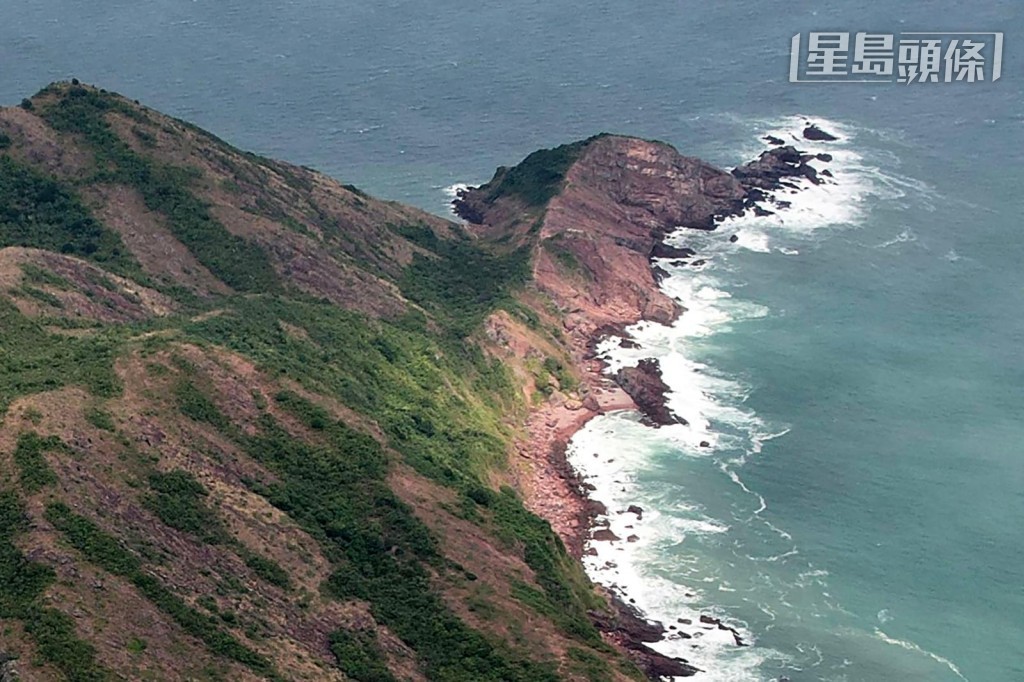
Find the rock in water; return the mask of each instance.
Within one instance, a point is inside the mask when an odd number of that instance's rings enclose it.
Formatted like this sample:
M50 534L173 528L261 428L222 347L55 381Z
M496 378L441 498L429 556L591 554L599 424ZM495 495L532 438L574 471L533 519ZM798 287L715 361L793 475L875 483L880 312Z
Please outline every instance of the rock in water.
M649 423L657 426L681 423L686 424L685 420L673 414L666 405L665 393L670 389L663 379L658 360L649 358L641 360L637 366L620 369L615 377L618 384L634 401Z
M815 124L809 124L803 131L803 138L814 141L837 141L837 137L821 129Z

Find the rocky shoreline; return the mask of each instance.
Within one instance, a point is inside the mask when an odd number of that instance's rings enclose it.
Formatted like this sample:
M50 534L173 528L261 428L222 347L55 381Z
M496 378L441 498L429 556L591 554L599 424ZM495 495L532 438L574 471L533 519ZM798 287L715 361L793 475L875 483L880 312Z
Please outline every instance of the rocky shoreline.
M620 337L620 344L630 344L623 330L644 318L671 325L684 311L657 288L666 273L654 262L660 258L676 259L676 264L700 266L703 262L693 249L665 244L663 239L677 225L712 231L726 218L750 211L756 215L769 215L790 205L772 195L775 190L796 190L800 179L819 185L832 176L828 169L820 172L808 163L813 159L830 162L829 154L807 154L778 138L765 136L771 146L756 159L725 174L733 183L730 187L722 177L708 177L698 184L701 200L686 202L690 209L681 215L660 197L653 201L647 212L655 215L660 226L650 231L654 242L642 249L651 284L636 297L638 304L615 310L612 320L606 315L608 306L578 306L569 312L566 325L575 362L582 377L578 391L566 399L549 401L533 410L526 425L527 437L517 445L520 458L528 464L520 469L519 485L531 510L549 521L573 557L582 559L591 541L618 540L598 519L608 513L603 503L589 498L590 487L566 459L567 446L573 435L595 416L617 410L639 411L648 425L687 424L666 406L666 386L656 359L643 359L636 367L624 368L611 377L605 374L606 363L597 356L597 345L609 337ZM699 624L681 620L668 626L647 619L625 596L601 587L614 611L610 614L592 612L592 619L608 640L617 645L653 680L692 676L701 671L684 660L659 653L648 645L664 640L669 633L684 639L692 636L681 629L682 625L729 631L738 647L746 645L737 630L709 615L701 615ZM487 221L486 206L467 190L454 203L461 216L481 225ZM834 141L836 137L809 122L802 133L807 140ZM636 241L614 236L615 244L634 252L639 248ZM564 297L556 282L550 290ZM642 509L632 506L629 511L642 516ZM621 205L634 206L628 198L619 200ZM699 160L682 158L688 163L703 164ZM611 290L621 295L622 285Z

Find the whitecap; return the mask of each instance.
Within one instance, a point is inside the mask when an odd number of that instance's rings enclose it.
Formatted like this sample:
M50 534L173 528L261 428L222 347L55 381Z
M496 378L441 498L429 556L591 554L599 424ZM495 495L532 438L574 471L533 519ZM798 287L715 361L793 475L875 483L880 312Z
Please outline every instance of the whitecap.
M453 200L458 197L460 192L469 189L470 185L466 183L454 183L443 188L444 194Z
M879 629L876 628L874 632L878 638L887 643L928 657L946 667L958 677L965 682L969 682L958 667L950 660L942 656L924 649L912 642L891 637Z
M875 246L875 248L883 249L897 244L917 241L917 236L911 229L905 229L899 233L896 237L885 241Z

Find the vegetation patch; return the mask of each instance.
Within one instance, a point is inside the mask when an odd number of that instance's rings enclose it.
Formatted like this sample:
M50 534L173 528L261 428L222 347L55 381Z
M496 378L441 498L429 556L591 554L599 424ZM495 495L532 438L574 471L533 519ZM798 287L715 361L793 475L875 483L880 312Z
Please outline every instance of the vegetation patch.
M287 590L291 588L291 581L286 571L276 562L268 558L261 556L250 551L243 554L243 558L247 567L251 570L259 577L268 583Z
M50 485L54 485L59 481L44 457L44 453L50 451L66 451L68 447L55 436L44 438L33 432L29 432L21 435L18 440L14 454L14 460L19 469L19 480L22 488L26 493L31 495Z
M553 618L566 634L592 645L601 645L600 635L586 614L587 608L601 608L603 605L593 591L581 568L567 554L561 541L546 521L527 511L513 489L505 487L499 493L486 495L486 504L500 537L504 538L511 546L521 545L525 562L535 571L537 581L543 591L517 589L515 596L542 614ZM466 494L478 504L482 493L478 490L474 496L471 491Z
M239 291L267 292L279 289L280 285L266 252L253 242L232 234L211 215L207 205L193 194L191 187L198 180L197 171L159 163L137 153L115 133L106 118L107 113L116 112L136 119L143 114L112 95L74 85L54 87L59 99L42 113L53 129L79 134L91 147L96 157L98 169L93 182L120 183L138 189L149 209L167 216L172 233L188 247L198 260L226 284Z
M28 560L14 544L14 540L27 529L27 521L21 500L14 493L0 491L0 586L0 618L19 620L27 633L34 641L40 658L58 669L66 679L75 682L104 682L113 678L111 674L98 664L94 647L78 638L71 618L58 610L45 606L45 590L55 579L53 571L48 567Z
M543 207L559 192L565 179L566 174L588 145L603 135L598 135L585 140L533 152L515 167L499 169L494 178L480 189L486 192L487 201L492 202L502 196L512 195L519 198L532 207Z
M338 665L347 676L357 682L398 682L383 663L386 659L378 644L375 633L368 630L339 630L332 633L330 640L330 648L336 659Z
M107 410L93 406L86 409L85 414L85 419L93 426L101 430L113 433L116 432L116 425L112 416Z
M149 476L150 494L143 499L145 504L165 525L193 536L203 542L211 544L222 544L231 540L230 536L220 519L204 502L209 492L189 473L180 469L166 473L154 473Z
M0 416L5 412L11 401L20 396L58 389L67 385L82 385L95 395L102 397L113 397L119 393L120 385L113 369L113 362L120 344L115 333L103 333L82 337L65 336L48 332L39 321L25 317L8 301L0 299Z
M504 255L491 254L469 240L440 239L427 226L417 225L391 227L399 234L436 255L431 257L417 253L398 282L403 294L429 311L448 328L451 334L460 339L475 331L486 316L501 305L511 303L514 288L524 283L529 275L529 249L523 248Z
M387 461L378 442L340 422L329 420L322 410L295 394L284 393L277 396L277 404L323 435L323 444L315 445L292 438L270 416L263 416L260 435L243 439L248 453L279 476L280 482L256 488L273 504L287 513L319 541L336 569L324 589L340 599L361 599L369 602L375 619L387 626L416 651L432 679L471 682L504 681L541 682L558 679L551 668L500 649L451 613L434 591L426 565L434 564L437 571L445 566L428 531L407 506L396 498L386 483ZM348 652L351 641L341 647Z
M141 278L142 271L117 234L93 218L72 190L49 177L8 157L0 157L0 247L16 246L42 249L90 260L116 273Z
M245 665L258 674L273 680L283 680L266 657L240 643L235 637L221 628L216 618L201 613L176 596L154 577L143 570L141 561L114 538L103 531L91 521L74 513L64 503L53 503L47 507L46 517L71 545L91 561L110 573L126 578L159 609L167 614L188 633L203 641L212 653Z

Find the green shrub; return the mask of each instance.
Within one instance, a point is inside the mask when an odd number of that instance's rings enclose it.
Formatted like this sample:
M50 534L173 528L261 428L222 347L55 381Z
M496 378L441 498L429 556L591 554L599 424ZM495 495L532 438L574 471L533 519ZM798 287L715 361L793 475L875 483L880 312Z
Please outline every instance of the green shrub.
M117 234L95 220L70 188L8 157L0 157L0 247L15 246L38 248L91 260L117 273L140 278L142 271Z
M223 544L231 539L219 517L206 505L205 500L208 494L204 487L189 473L181 470L177 470L167 473L155 473L148 477L151 493L144 498L144 505L159 517L162 522L170 527L192 535L203 542L211 544Z
M377 643L375 633L367 630L337 630L330 636L330 647L339 666L346 676L358 682L398 682L386 667L384 655Z
M86 409L85 414L85 418L90 424L99 429L112 433L116 431L116 425L112 416L109 412L97 407L91 407Z
M48 567L29 561L14 544L16 537L26 530L27 523L22 503L12 492L0 492L0 586L0 619L20 620L26 632L33 640L39 657L59 670L66 679L76 682L100 682L112 678L95 660L96 650L89 644L78 639L72 619L60 611L45 606L45 591L55 578L53 571Z
M178 381L174 389L174 395L181 413L195 421L208 424L220 430L225 430L229 428L231 422L221 412L214 402L196 386L193 379L186 377Z
M244 559L247 567L251 570L259 577L269 583L284 589L289 589L291 585L290 579L286 571L276 562L272 560L253 553L246 553Z
M55 484L59 481L44 457L44 453L50 451L66 451L66 446L55 436L44 438L33 432L21 434L18 440L14 454L14 459L20 473L19 479L23 490L29 494L34 494L47 486Z

